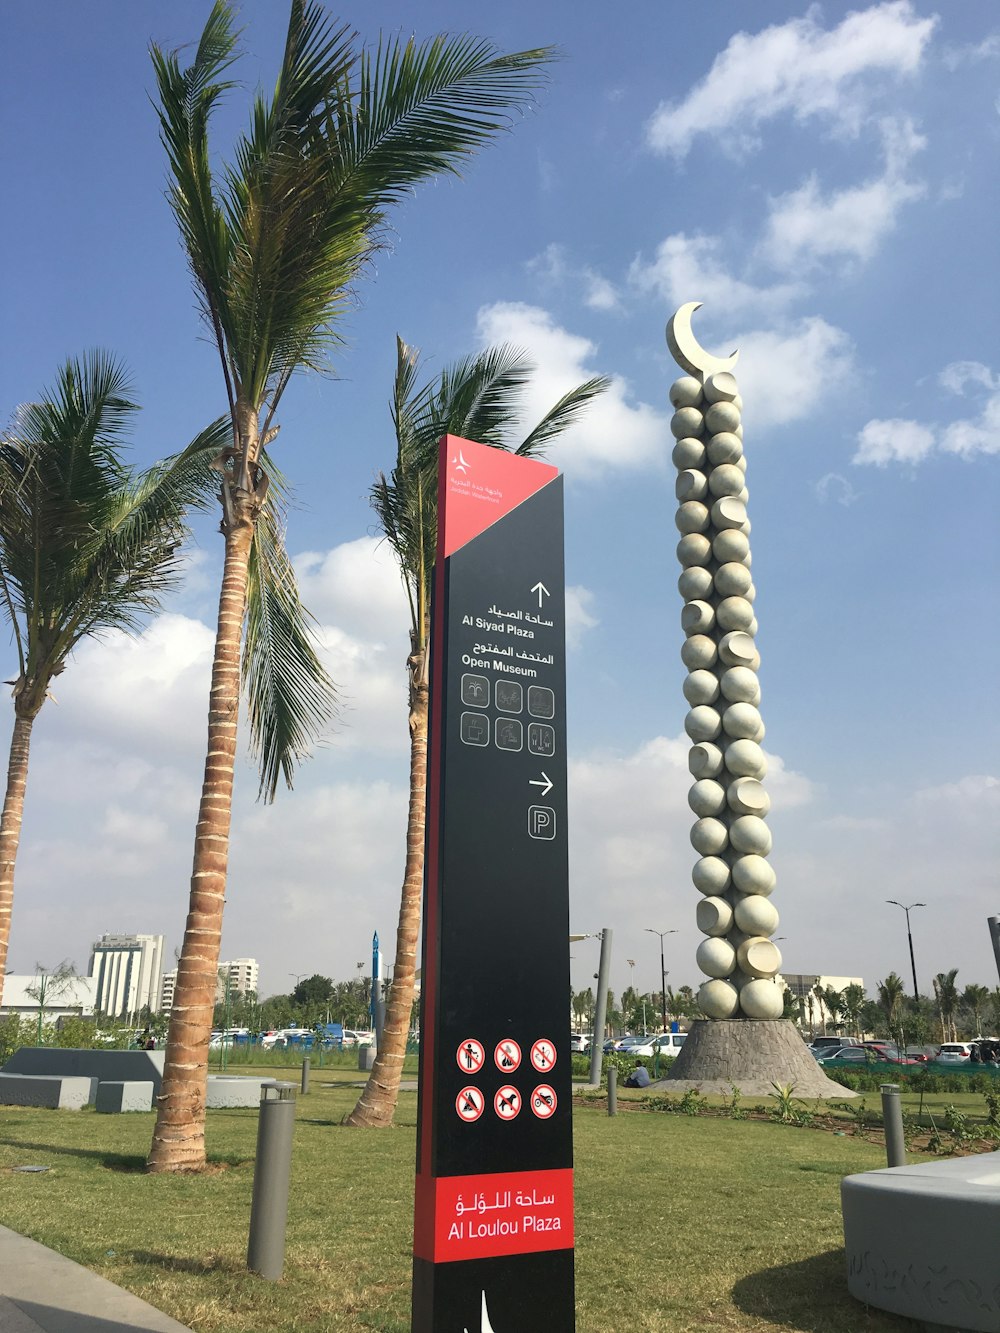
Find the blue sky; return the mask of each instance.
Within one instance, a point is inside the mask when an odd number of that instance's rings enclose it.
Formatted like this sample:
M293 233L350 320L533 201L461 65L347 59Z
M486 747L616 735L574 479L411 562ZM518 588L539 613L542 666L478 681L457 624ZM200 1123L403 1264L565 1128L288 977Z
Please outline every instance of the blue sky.
M658 987L658 943L645 929L666 930L670 982L698 984L679 618L668 386L680 373L665 348L663 324L681 302L704 301L694 326L706 347L740 351L763 696L784 970L879 978L909 969L903 917L885 898L928 904L913 915L919 981L958 966L960 983L997 981L984 918L1000 909L996 683L1000 388L995 230L1000 186L1000 29L991 6L892 2L858 9L761 3L702 11L638 0L619 24L576 4L385 3L335 9L361 33L473 31L511 51L556 42L562 53L534 109L465 173L420 189L395 215L392 243L359 287L333 378L302 377L284 398L278 457L299 490L288 539L345 701L339 726L290 794L261 809L248 762L239 775L223 956L258 956L265 993L288 988L293 971L349 976L378 928L391 953L403 853L406 754L405 605L386 551L377 549L366 497L374 473L393 459L388 399L398 331L435 369L489 341L510 340L530 350L540 369L526 411L538 415L570 385L597 372L614 377L607 397L549 456L567 475L567 574L573 608L569 677L572 922L579 931L615 928L614 986ZM127 360L143 407L135 458L145 463L183 444L225 405L215 354L202 337L165 193L165 168L150 100L149 39L173 46L197 39L209 4L11 2L1 16L0 167L6 187L0 234L6 312L0 418L51 383L63 358L102 345ZM221 540L200 527L185 590L137 642L114 639L82 648L37 722L11 939L11 970L71 957L84 968L91 940L105 930L157 931L179 945L186 906ZM232 93L217 128L220 154L246 119L248 89L274 78L286 7L259 0L243 5L246 92ZM597 945L575 946L575 984L596 972Z

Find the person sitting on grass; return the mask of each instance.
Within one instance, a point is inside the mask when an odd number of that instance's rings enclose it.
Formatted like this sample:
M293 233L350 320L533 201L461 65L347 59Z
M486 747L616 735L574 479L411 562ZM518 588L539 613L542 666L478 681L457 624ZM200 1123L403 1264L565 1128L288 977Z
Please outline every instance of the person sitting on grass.
M625 1081L625 1087L642 1088L650 1086L651 1081L648 1070L643 1064L637 1063L636 1067L628 1076Z

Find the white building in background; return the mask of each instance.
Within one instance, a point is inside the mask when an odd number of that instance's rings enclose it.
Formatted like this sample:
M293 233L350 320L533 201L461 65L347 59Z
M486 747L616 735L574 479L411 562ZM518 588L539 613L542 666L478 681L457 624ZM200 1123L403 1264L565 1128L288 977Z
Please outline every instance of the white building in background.
M258 987L259 965L255 958L242 958L229 961L220 962L216 999L219 1004L225 1000L227 984L231 1001L238 996L246 996L249 992L257 993Z
M848 985L857 985L864 991L864 983L861 977L782 973L775 979L779 987L787 988L797 1000L802 1000L802 1019L800 1025L810 1029L826 1031L827 1027L833 1020L830 1012L815 991L818 986L823 990L832 989L842 993ZM842 1025L842 1016L838 1021Z
M155 1013L160 1007L164 937L160 935L106 935L93 945L90 973L96 984L95 1007L98 1012L117 1017L137 1015L145 1006Z
M161 991L160 1012L169 1013L172 1009L177 976L177 969L175 968L169 972L163 974Z
M50 977L28 974L23 975L8 973L4 978L2 1003L0 1007L0 1016L14 1015L22 1018L37 1016L41 1005L44 1023L51 1023L63 1017L92 1017L95 1009L96 982L94 978L74 976L58 981Z

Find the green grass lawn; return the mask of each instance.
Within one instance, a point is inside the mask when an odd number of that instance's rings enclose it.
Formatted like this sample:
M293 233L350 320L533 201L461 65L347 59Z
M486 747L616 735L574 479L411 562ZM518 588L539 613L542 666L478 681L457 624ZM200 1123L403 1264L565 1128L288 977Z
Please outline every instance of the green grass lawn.
M209 1149L216 1168L200 1177L145 1176L142 1169L154 1118L0 1108L0 1220L118 1282L201 1333L345 1333L363 1330L408 1333L416 1096L402 1094L396 1129L365 1132L340 1125L358 1093L343 1082L358 1073L313 1069L311 1094L298 1102L285 1278L274 1284L246 1274L245 1262L257 1112L219 1111L209 1113ZM597 1102L576 1112L577 1304L579 1333L786 1329L820 1333L917 1329L915 1324L858 1305L846 1293L839 1198L842 1175L885 1165L884 1149L861 1139L769 1123L633 1111L610 1120ZM13 1173L10 1168L27 1164L51 1167L43 1174Z

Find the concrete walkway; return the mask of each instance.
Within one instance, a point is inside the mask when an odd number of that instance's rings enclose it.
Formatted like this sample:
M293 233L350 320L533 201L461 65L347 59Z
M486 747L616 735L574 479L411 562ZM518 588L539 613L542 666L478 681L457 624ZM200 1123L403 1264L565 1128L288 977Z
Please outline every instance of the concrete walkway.
M0 1333L192 1333L187 1328L130 1293L59 1254L0 1225Z

